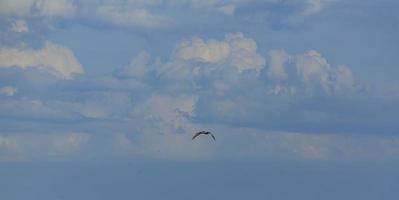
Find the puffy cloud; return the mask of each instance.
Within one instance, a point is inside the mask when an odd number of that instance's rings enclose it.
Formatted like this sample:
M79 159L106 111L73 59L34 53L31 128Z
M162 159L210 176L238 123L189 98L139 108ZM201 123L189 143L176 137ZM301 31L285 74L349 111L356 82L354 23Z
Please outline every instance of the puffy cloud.
M17 20L13 22L11 27L10 29L11 31L20 33L23 32L28 32L29 30L29 29L25 21L23 20Z
M66 79L70 79L75 74L80 74L84 73L84 69L75 57L72 51L60 45L49 42L46 42L43 48L38 50L31 49L27 48L8 48L6 47L0 48L0 67L16 67L27 68L32 67L47 70L59 77Z
M297 55L295 59L295 63L298 75L300 79L304 83L308 90L313 90L317 87L322 87L323 91L329 94L346 92L347 91L352 91L354 87L354 80L351 71L346 67L342 65L336 68L332 68L324 57L317 51L312 50L302 55Z
M223 41L211 39L205 42L200 38L194 38L191 40L185 41L179 44L175 50L174 54L177 59L190 60L196 60L207 63L216 64L221 68L225 66L228 67L233 67L240 73L247 70L255 70L258 74L265 64L265 59L257 53L257 47L255 41L246 37L241 33L227 34Z
M2 87L0 88L0 92L2 95L9 96L14 96L17 92L17 88L10 86L4 86L6 87Z
M216 40L210 40L205 42L200 38L194 38L190 40L180 43L175 52L175 56L180 59L188 60L192 59L206 62L215 63L219 62L225 59L229 56L230 52L230 47L228 43L224 41L220 42Z
M11 98L0 98L0 114L2 118L13 119L35 120L35 127L59 129L66 128L76 129L75 132L88 131L108 133L100 136L96 135L69 134L50 136L40 136L45 143L27 142L31 139L20 139L22 135L3 136L0 140L0 154L3 160L10 158L11 152L27 152L20 146L44 146L44 151L56 156L75 154L85 150L84 146L99 145L93 149L101 149L125 156L141 156L159 159L197 160L219 158L240 155L244 157L257 156L261 157L276 156L309 160L335 160L342 154L346 158L376 159L373 153L365 150L372 149L389 159L394 158L398 152L397 138L391 141L385 137L375 135L363 140L357 140L357 136L342 137L333 131L342 132L347 126L358 128L357 132L362 132L365 122L374 121L368 114L381 115L369 108L370 103L341 96L344 91L353 91L354 80L350 69L344 66L331 66L319 52L312 50L303 54L291 55L282 50L271 50L265 59L258 51L256 42L240 33L226 35L222 40L196 38L178 43L169 60L152 62L149 54L143 51L136 55L128 65L118 70L112 75L101 77L84 77L70 81L64 81L53 77L57 87L48 87L48 91L36 89L29 93L32 84L24 83L25 79L15 84L21 94ZM218 140L215 144L205 138L191 142L191 134L202 129L210 130L216 133ZM38 54L46 48L36 51L29 49L16 49L21 58L13 63L27 67L22 60L32 54ZM69 74L55 67L45 68L65 76ZM32 154L14 153L23 157L28 157L38 152L32 147ZM304 132L327 131L324 135L304 133ZM1 79L0 85L13 85L7 80ZM70 128L71 120L80 122ZM269 129L288 132L270 133ZM253 127L251 129L241 129L237 126ZM375 126L386 126L385 121ZM0 119L1 124L12 128ZM96 138L104 138L96 144ZM213 128L215 124L224 129ZM40 61L58 66L49 61ZM68 95L59 92L66 90ZM39 154L40 157L52 156ZM20 67L18 72L25 70Z
M165 16L159 15L154 14L144 8L127 8L120 6L114 6L106 5L104 6L99 6L97 9L97 14L104 20L116 24L116 25L129 27L130 26L135 26L147 28L154 28L165 27L169 25L172 21L169 17Z

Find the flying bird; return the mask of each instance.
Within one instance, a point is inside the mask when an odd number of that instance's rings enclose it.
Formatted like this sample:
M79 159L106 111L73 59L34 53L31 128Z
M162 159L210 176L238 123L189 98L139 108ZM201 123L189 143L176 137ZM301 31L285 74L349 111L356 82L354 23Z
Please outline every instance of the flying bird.
M202 131L195 133L192 138L193 141L196 137L197 137L202 134L207 135L211 135L214 140L216 141L215 137L211 132L207 131Z

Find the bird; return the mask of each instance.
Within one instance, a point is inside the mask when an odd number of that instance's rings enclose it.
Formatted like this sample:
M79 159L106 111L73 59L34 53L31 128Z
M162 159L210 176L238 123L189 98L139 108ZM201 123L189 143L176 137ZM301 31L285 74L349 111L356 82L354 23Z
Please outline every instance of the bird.
M207 131L202 131L195 133L192 138L193 141L196 137L197 137L202 134L207 135L211 135L214 140L216 141L215 137L211 132Z

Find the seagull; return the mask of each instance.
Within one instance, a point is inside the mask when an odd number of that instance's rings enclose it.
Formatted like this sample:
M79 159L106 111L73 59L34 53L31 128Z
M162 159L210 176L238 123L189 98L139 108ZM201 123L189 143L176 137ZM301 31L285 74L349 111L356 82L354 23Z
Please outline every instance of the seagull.
M201 131L196 133L195 133L192 138L193 141L196 137L197 137L202 134L207 135L209 135L209 133L216 142L215 136L210 132L208 131Z

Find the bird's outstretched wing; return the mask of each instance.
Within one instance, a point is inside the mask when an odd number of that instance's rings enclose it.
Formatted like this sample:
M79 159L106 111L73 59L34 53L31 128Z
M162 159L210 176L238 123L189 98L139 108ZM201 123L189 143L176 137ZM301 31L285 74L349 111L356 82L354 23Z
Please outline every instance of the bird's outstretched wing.
M215 141L216 141L215 137L211 132L210 134L214 140Z
M201 134L202 134L205 132L203 131L199 132L198 132L193 135L192 140L193 140Z

